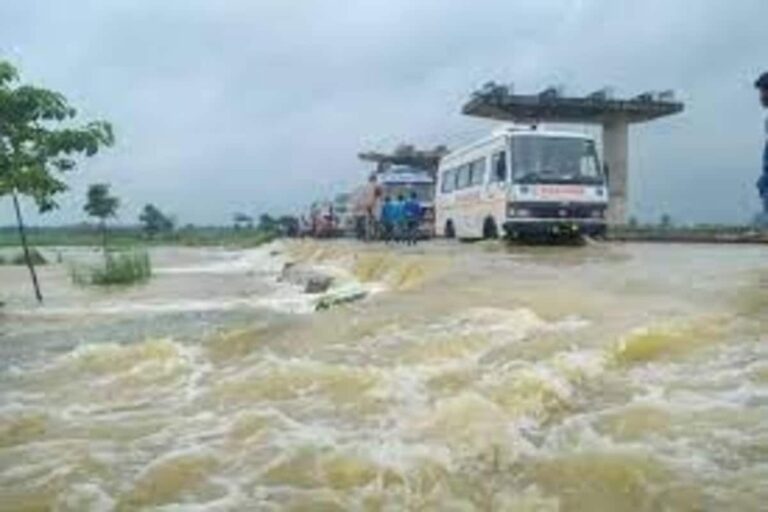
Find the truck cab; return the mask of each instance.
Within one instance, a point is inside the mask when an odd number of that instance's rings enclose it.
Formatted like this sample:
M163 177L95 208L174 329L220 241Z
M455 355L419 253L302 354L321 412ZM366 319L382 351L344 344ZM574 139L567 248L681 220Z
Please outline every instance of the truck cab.
M435 179L432 173L422 169L403 165L397 165L375 174L376 184L378 188L378 198L377 215L380 215L382 204L386 197L396 200L400 196L408 200L414 193L422 209L422 220L419 229L419 236L423 238L431 238L434 234L434 211Z

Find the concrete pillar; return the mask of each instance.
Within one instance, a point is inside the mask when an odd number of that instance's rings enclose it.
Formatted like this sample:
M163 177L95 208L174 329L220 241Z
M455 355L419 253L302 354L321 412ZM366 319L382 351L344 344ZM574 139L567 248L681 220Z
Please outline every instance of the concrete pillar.
M605 122L603 126L603 144L604 160L608 170L609 192L609 205L607 215L609 225L625 224L627 215L628 189L628 132L629 124L625 119L617 118Z

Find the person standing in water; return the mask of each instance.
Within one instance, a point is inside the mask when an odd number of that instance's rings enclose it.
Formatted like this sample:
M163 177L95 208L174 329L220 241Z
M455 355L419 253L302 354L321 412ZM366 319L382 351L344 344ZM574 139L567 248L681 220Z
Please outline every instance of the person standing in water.
M405 197L401 194L397 196L397 200L394 204L395 230L395 239L397 242L401 242L405 241L406 231Z
M418 238L418 230L421 223L422 215L422 209L417 196L416 192L411 192L409 199L405 203L404 208L406 227L406 240L409 245L416 245Z
M381 220L383 240L387 243L392 241L396 223L396 208L390 197L386 196L382 207L380 216Z
M760 217L760 224L764 227L768 227L768 118L765 119L765 130L764 134L765 138L762 163L762 172L757 182L757 187L762 203L762 213ZM754 86L759 90L761 103L764 108L768 109L768 72L761 74Z

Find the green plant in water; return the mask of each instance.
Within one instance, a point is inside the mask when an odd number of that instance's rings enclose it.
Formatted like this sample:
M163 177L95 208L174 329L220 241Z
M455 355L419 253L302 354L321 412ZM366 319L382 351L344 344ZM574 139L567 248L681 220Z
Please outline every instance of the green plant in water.
M29 251L29 257L33 264L37 266L44 265L48 263L44 256L35 248L31 248ZM23 251L12 258L11 263L15 265L26 265L26 260Z
M80 285L111 286L116 285L129 285L143 283L149 280L152 273L151 262L147 251L140 252L108 252L105 256L103 264L89 268L73 268L71 274L73 282Z

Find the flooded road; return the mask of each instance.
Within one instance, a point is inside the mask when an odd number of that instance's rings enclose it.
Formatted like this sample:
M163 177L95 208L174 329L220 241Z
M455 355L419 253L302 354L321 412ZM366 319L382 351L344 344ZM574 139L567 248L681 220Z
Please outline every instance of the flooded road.
M42 279L50 300L41 309L30 302L24 269L0 268L0 356L0 510L117 511L343 510L400 511L676 511L767 510L768 482L768 248L743 246L597 245L578 248L529 248L439 243L410 248L335 242L294 242L245 251L161 249L152 254L157 276L148 285L124 291L94 292L69 285L65 262L45 268ZM367 298L315 313L318 299L283 277L286 263L333 275L336 289L360 289Z

